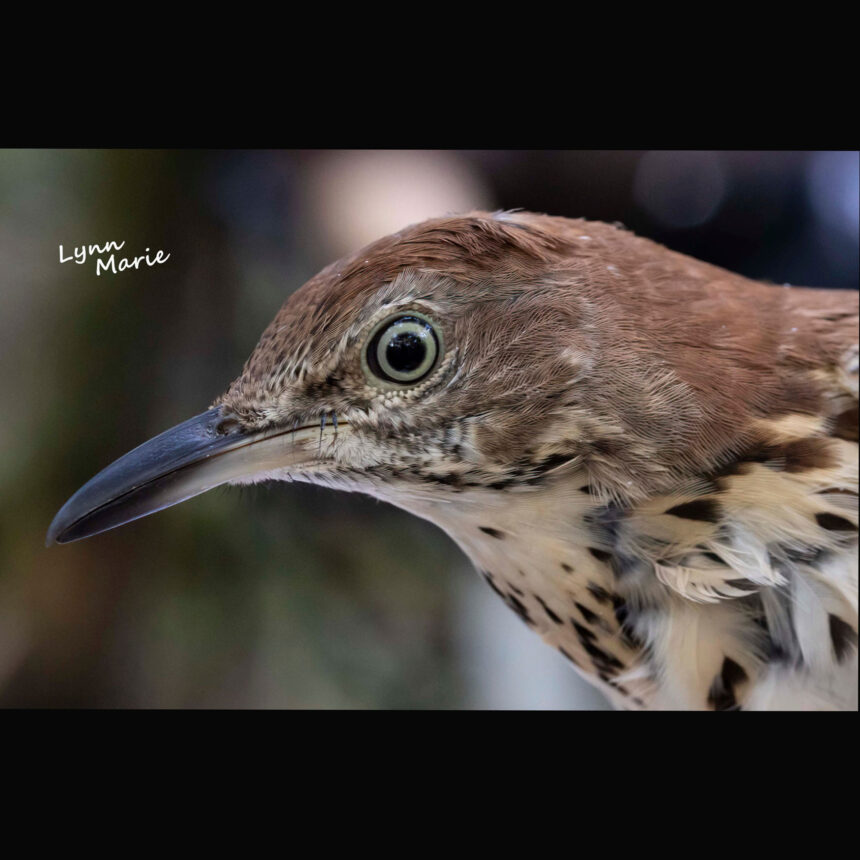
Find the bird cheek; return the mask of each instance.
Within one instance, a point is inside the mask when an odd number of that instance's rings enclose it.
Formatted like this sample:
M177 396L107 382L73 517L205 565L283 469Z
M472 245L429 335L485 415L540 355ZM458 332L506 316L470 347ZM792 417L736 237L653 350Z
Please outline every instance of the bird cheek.
M471 423L471 433L472 447L479 458L497 464L511 463L521 458L532 439L532 434L525 429L525 425L519 417L502 411L497 411Z

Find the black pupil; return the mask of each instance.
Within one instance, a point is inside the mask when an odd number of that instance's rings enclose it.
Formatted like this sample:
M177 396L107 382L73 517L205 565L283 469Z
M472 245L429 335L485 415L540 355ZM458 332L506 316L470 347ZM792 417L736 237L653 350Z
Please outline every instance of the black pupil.
M386 347L386 358L391 368L400 373L407 373L418 368L424 360L426 353L426 346L422 337L412 332L405 331L397 334L391 338Z

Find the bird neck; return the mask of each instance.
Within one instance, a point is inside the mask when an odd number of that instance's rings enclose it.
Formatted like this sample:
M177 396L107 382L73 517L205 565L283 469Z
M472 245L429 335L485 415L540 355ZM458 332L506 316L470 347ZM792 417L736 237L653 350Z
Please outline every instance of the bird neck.
M580 472L540 487L494 490L485 487L434 491L432 498L390 491L383 495L389 501L431 521L448 533L467 555L486 582L525 623L562 654L589 680L615 701L629 707L644 706L653 685L641 660L641 647L624 624L626 599L615 587L605 529L595 522L595 511L604 507L587 492L587 476Z

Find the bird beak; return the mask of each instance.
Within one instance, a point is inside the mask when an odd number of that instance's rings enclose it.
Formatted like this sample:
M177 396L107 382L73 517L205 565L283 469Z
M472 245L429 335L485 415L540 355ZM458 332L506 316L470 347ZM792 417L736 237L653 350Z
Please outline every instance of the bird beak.
M69 542L92 536L176 504L234 479L272 471L316 459L318 428L277 429L256 433L244 431L223 406L209 410L159 435L120 458L99 473L75 493L58 512L47 533L46 545Z

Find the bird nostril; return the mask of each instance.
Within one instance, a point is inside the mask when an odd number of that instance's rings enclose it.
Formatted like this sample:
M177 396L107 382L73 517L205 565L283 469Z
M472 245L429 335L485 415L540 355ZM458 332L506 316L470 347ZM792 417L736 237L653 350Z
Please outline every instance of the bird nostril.
M238 432L241 428L240 422L234 416L227 416L218 423L215 428L216 434L224 436L233 433Z

